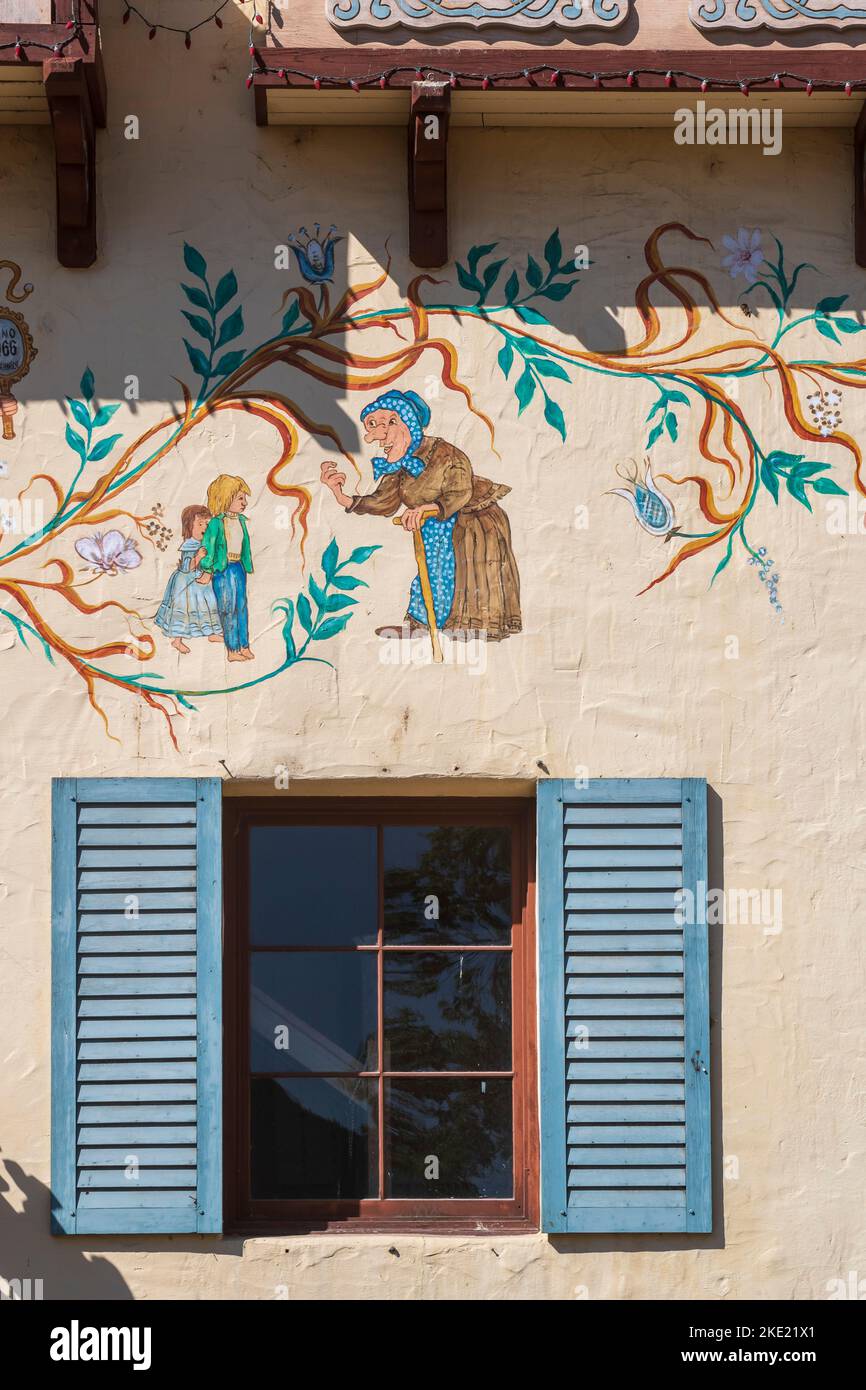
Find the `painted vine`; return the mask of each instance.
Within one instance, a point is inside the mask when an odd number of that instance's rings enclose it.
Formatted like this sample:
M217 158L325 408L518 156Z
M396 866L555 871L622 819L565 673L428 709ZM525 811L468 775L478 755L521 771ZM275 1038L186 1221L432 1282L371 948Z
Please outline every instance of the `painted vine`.
M175 719L196 700L276 680L302 661L326 660L310 654L311 644L335 638L351 618L351 590L365 583L348 568L365 563L377 547L360 547L342 561L334 541L321 554L322 584L311 576L306 593L278 601L286 655L275 668L252 680L205 691L167 687L151 668L156 646L138 613L114 598L91 603L67 558L50 552L69 533L122 520L133 524L142 543L153 545L162 521L156 513L138 514L124 506L124 495L156 470L173 449L216 413L241 410L271 426L278 454L266 478L271 493L294 502L294 531L303 554L308 537L309 491L286 478L303 432L333 442L352 466L358 467L330 424L313 419L293 396L256 383L268 369L279 367L342 391L377 392L432 355L445 388L458 393L495 439L493 426L460 376L458 349L436 326L479 321L498 341L497 367L513 387L519 414L538 404L548 426L566 439L566 420L555 386L574 382L580 372L636 383L651 393L647 450L664 437L678 440L684 411L698 411L700 463L695 471L657 476L694 497L707 528L691 535L669 527L672 551L644 593L705 552L720 551L713 579L727 566L738 543L753 563L766 563L747 538L746 525L763 493L778 504L782 490L810 509L810 495L846 492L828 476L830 465L761 441L736 398L735 382L761 378L778 388L788 428L801 441L840 448L848 457L852 486L866 497L861 448L841 426L840 389L866 387L866 360L831 362L819 357L786 358L786 337L813 324L821 338L838 344L866 327L844 311L845 296L827 296L810 312L793 316L791 305L801 275L815 268L801 263L789 275L779 241L777 261L763 255L758 232L725 239L728 270L747 279L746 297L764 293L776 319L771 340L727 315L705 273L663 256L662 242L713 244L681 223L667 223L653 231L644 248L648 270L633 296L642 327L640 340L618 351L597 353L568 346L543 310L569 295L580 277L564 258L558 231L548 237L540 260L531 255L520 271L495 256L497 243L473 247L457 270L458 282L474 302L427 300L428 287L442 283L425 273L415 278L398 307L360 308L387 283L391 259L377 278L349 286L332 307L329 287L334 255L307 275L304 252L295 251L304 279L319 287L318 302L305 283L283 295L280 331L252 348L236 346L246 331L235 273L230 270L213 285L202 253L186 245L185 319L203 346L184 339L198 388L179 382L184 406L122 446L120 434L105 435L118 405L96 406L93 374L85 371L79 398L70 398L66 439L76 462L67 485L49 473L35 473L18 500L39 482L53 495L53 510L44 526L5 549L0 529L0 592L15 606L0 608L24 643L32 636L50 661L63 660L76 672L108 729L100 694L109 687L125 691L161 714L177 747ZM48 622L42 607L49 592L89 618L112 610L136 630L92 645L79 646ZM390 352L363 352L363 334L386 329L397 340ZM15 574L23 559L36 555L52 576L39 580ZM733 332L724 342L704 342L705 326L721 319ZM130 658L145 671L126 675L101 665L107 658ZM652 301L656 288L674 297L680 312L662 315Z

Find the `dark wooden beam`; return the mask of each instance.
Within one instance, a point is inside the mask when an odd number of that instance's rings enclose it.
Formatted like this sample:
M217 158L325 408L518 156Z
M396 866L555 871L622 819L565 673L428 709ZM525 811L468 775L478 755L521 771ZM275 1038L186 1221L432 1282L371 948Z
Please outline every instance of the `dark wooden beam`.
M414 264L424 269L443 266L448 259L447 172L447 157L451 96L449 83L441 81L417 81L412 85L408 142L409 164L409 255Z
M55 142L57 209L57 250L60 263L69 268L85 268L94 262L97 254L95 176L95 145L93 101L84 63L79 59L50 59L44 65L44 81Z
M495 83L495 89L592 90L596 73L603 81L606 90L640 91L665 89L668 71L689 73L674 80L677 91L700 91L701 81L736 84L767 79L765 90L774 90L773 76L780 73L780 91L803 91L804 82L787 76L831 83L841 89L846 81L866 83L866 50L807 48L778 51L733 49L665 50L559 47L550 46L496 50L478 46L440 49L430 47L372 48L333 47L324 49L262 48L258 51L263 66L274 71L255 74L254 85L310 87L318 76L325 85L376 82L382 73L397 69L388 79L388 87L410 89L419 74L447 80L451 73L460 73L459 86L468 90L478 89L486 76ZM585 77L562 77L559 87L551 87L549 70L532 77L532 69L540 67L580 70ZM628 87L628 73L651 69L641 73L635 86Z
M854 208L855 254L856 263L862 267L866 267L866 103L861 110L855 130L854 147Z

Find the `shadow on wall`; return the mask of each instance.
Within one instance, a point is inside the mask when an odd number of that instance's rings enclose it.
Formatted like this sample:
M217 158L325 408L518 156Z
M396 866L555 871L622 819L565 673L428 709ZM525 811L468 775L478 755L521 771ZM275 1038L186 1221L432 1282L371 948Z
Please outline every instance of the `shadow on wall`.
M112 1254L180 1255L191 1252L203 1255L241 1256L243 1241L189 1237L104 1240L98 1237L52 1237L49 1230L51 1197L49 1188L6 1157L0 1168L0 1299L8 1297L10 1284L15 1291L19 1280L25 1292L27 1279L35 1291L34 1281L40 1281L44 1301L75 1300L133 1301L135 1294L111 1259ZM9 1195L17 1189L19 1205L24 1199L21 1211L14 1207ZM93 1252L96 1244L102 1253Z
M706 1234L586 1235L550 1236L549 1240L558 1253L568 1255L613 1252L651 1253L725 1248L724 1176L725 1164L722 1101L723 1088L722 1047L723 925L708 926L709 948L712 1169L713 1203L713 1232ZM724 849L723 808L721 799L712 787L708 787L708 870L707 893L709 902L724 901ZM712 1296L707 1289L694 1288L693 1297ZM599 1295L591 1286L585 1284L588 1298ZM629 1297L624 1291L606 1297ZM592 1272L581 1270L582 1280Z

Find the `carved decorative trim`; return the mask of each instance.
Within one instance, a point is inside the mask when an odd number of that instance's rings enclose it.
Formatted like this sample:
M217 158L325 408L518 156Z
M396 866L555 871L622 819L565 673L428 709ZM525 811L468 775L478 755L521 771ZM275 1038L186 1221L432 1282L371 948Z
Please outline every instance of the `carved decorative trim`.
M497 24L520 30L542 29L553 26L566 29L594 26L611 29L621 24L628 16L632 0L326 0L327 18L339 30L362 27L378 30L399 26L409 29L436 29L452 24L467 25L477 28Z
M831 29L842 29L855 25L866 26L866 3L840 3L836 0L691 0L690 17L696 26L705 30L752 30L762 28L791 31L808 27L823 27Z

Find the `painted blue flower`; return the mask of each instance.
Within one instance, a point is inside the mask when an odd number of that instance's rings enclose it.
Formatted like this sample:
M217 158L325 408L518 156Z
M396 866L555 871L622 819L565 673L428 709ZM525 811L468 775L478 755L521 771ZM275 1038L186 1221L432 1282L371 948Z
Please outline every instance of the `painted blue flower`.
M321 236L320 224L315 223L312 238L305 227L301 227L297 234L290 234L287 241L296 257L302 276L308 283L320 285L333 282L335 245L344 238L335 236L337 230L336 226L332 226L324 237Z

